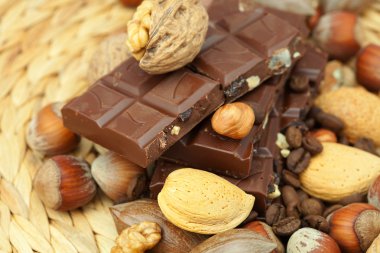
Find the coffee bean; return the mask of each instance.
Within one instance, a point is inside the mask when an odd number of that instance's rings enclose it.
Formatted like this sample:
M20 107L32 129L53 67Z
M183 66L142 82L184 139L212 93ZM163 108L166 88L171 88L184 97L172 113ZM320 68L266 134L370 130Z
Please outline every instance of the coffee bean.
M323 202L317 199L313 198L309 198L300 202L298 206L298 210L300 211L303 216L312 215L322 215L322 214L324 210L324 206Z
M344 127L344 124L342 120L335 116L334 115L322 112L320 112L315 117L318 123L320 123L323 127L331 130L335 132L336 133L338 133L342 131Z
M373 154L377 156L376 147L374 143L373 140L366 138L360 138L354 143L354 147L355 147Z
M319 215L309 215L305 217L304 217L302 221L302 226L305 227L310 227L318 230L325 233L329 233L329 224L327 220L323 217Z
M339 143L345 145L349 145L349 142L346 136L342 134L343 135L339 136L338 141Z
M297 174L298 174L305 170L308 166L310 162L311 156L309 152L302 148L298 148L298 149L291 151L291 152L287 158L286 163L289 170Z
M313 105L309 111L308 115L310 118L314 118L315 119L318 114L322 112L324 112L318 107L314 106Z
M302 190L298 190L297 193L298 197L300 202L305 200L306 199L310 198L309 197L309 195L305 192Z
M290 83L289 85L291 90L297 93L302 93L306 92L309 88L309 78L305 75L295 75L291 77Z
M313 118L309 118L305 120L305 124L309 129L313 129L315 127L316 123L315 119Z
M286 207L286 215L287 217L291 217L300 218L301 217L300 213L297 208L298 207L290 205Z
M302 143L302 133L300 129L294 126L291 126L287 128L286 133L286 139L290 147L294 149L295 148L297 148L301 147Z
M297 218L293 217L288 217L284 219L283 219L278 222L274 224L273 224L272 228L274 233L279 236L289 236L291 235L300 228L301 224L301 220Z
M299 218L299 213L297 207L300 201L299 200L298 195L294 188L288 185L286 185L281 189L282 197L282 198L286 207L286 214L289 218L291 216Z
M343 207L343 205L337 204L327 207L323 213L323 217L327 218L328 216L329 215L335 211Z
M242 225L248 224L249 223L255 220L256 220L257 216L258 218L258 213L255 211L251 211L249 215L241 224Z
M265 215L265 220L267 224L271 226L272 225L285 218L286 216L285 211L285 207L281 204L276 203L271 205L267 208Z
M355 193L340 200L338 204L340 204L344 206L347 205L354 203L366 202L365 194Z
M282 174L282 178L285 183L294 187L295 188L299 188L301 184L299 180L298 175L295 174L288 170L283 170Z
M304 149L311 153L311 155L315 155L320 153L323 151L323 147L320 141L314 137L310 135L306 136L305 136L302 141L302 146L303 144Z

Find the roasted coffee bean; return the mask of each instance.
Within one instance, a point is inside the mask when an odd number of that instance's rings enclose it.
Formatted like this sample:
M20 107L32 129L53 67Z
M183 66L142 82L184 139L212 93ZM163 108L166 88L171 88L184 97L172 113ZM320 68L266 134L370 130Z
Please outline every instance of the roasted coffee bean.
M290 81L289 86L291 90L297 93L302 93L306 92L310 88L309 85L309 78L305 75L296 75L292 76Z
M355 147L373 154L377 156L376 147L374 143L373 140L366 138L360 138L354 143L354 147Z
M339 136L338 141L339 143L345 145L349 145L349 142L346 136L342 134L342 135Z
M278 222L286 217L285 208L282 204L275 203L275 204L270 205L267 209L265 215L265 220L267 224L271 226L272 225Z
M254 211L251 211L249 215L241 224L242 225L244 225L249 223L255 220L256 220L257 216L258 218L258 213Z
M313 105L309 111L308 115L310 118L314 118L315 119L318 114L322 112L324 112L318 107L314 106Z
M327 207L323 213L323 217L327 218L330 214L339 209L343 207L343 205L337 204Z
M289 218L290 216L299 218L299 212L297 208L298 205L300 201L299 200L298 195L294 188L291 186L287 185L283 187L282 187L281 191L282 195L282 198L286 207L286 214Z
M342 120L337 117L333 115L328 113L320 112L315 117L318 123L320 123L323 127L331 130L335 132L335 133L339 133L343 130L344 126L344 124Z
M313 118L309 118L305 120L306 127L307 126L309 129L313 129L315 127L316 123L315 119Z
M282 178L285 183L289 185L294 187L295 188L299 188L301 184L300 182L297 174L295 174L288 170L283 170L282 174Z
M327 220L323 217L318 215L308 215L302 219L302 226L305 227L310 227L318 230L325 233L329 233L329 224Z
M298 190L297 193L298 197L300 202L305 200L306 199L310 198L309 197L309 195L305 192L302 190Z
M291 126L287 128L286 133L285 132L287 142L292 149L301 147L302 143L302 137L303 139L302 133L300 129L294 126Z
M298 206L298 209L303 216L314 215L322 215L323 212L325 207L324 206L323 202L317 199L313 198L309 198L300 202Z
M338 203L339 204L344 205L342 206L348 205L354 203L358 203L367 201L366 200L366 195L358 193L355 193L340 200Z
M298 174L305 170L308 166L310 162L311 156L311 154L304 149L302 148L298 148L298 149L291 151L291 152L287 158L286 163L289 170L297 174Z
M323 151L323 147L320 141L314 137L310 135L303 137L302 144L304 149L311 153L311 155L316 155L322 152Z
M288 217L284 219L283 219L278 222L274 224L273 224L272 228L274 233L279 236L289 236L291 235L300 228L301 224L301 220L297 218L293 217Z

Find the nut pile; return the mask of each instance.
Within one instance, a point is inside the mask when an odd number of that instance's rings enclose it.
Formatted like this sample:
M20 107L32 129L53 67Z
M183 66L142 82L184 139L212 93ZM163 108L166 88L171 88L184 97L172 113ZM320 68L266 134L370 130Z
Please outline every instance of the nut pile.
M314 105L298 120L282 126L274 141L278 150L264 215L256 213L254 209L257 198L216 174L193 168L178 169L168 175L157 200L149 199L148 184L152 178L153 167L143 168L108 150L96 150L98 156L86 161L71 155L78 145L81 137L64 127L60 113L61 103L51 104L42 109L32 120L27 137L28 145L34 150L36 155L45 157L46 161L36 174L33 184L36 191L45 205L56 210L67 211L82 207L93 199L98 187L116 204L110 210L119 233L113 253L136 252L190 252L194 253L233 252L378 252L380 243L380 159L379 155L380 137L380 97L376 93L380 91L380 47L372 44L363 47L360 35L362 28L358 14L350 11L364 6L368 1L325 1L321 1L320 7L313 4L304 7L316 21L311 39L334 59L327 64L325 77L320 87L312 86L304 77L290 74L285 92L297 94L310 93L315 99ZM192 61L199 52L206 36L208 20L205 9L199 1L153 1L145 0L137 9L134 19L129 23L127 43L131 53L140 63L140 67L152 75L177 69ZM255 127L257 116L249 105L238 101L220 107L211 118L212 132L223 140L244 140ZM122 61L118 59L103 66L108 69ZM128 5L138 5L138 1L124 1ZM104 73L96 66L94 76ZM349 62L355 56L355 65Z

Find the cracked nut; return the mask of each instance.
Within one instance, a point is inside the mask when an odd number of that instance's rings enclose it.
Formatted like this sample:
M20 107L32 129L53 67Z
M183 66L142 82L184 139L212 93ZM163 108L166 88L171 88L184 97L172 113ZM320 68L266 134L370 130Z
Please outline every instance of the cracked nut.
M113 152L109 152L99 156L93 161L91 168L92 175L99 186L107 196L117 203L119 203L133 200L139 197L146 187L146 169L132 163L123 157Z
M380 173L380 158L374 155L359 149L336 143L331 143L325 142L323 145L323 152L316 156L312 157L311 161L307 169L300 174L301 188L307 193L316 198L331 202L337 202L349 196L356 194L363 194L367 192L370 185Z
M128 22L128 30L127 45L135 58L141 62L139 64L142 69L151 74L157 74L166 73L180 68L191 62L199 52L204 42L208 27L208 17L207 12L199 0L165 0L161 1L153 0L144 0L137 9L131 21Z
M244 228L246 228L261 235L270 240L277 245L276 250L271 252L280 253L284 253L285 251L284 247L282 243L277 237L274 233L271 227L265 223L260 221L254 221L245 225Z
M251 195L247 194L239 188L226 180L212 173L200 170L188 168L183 168L170 173L165 182L163 189L158 195L158 203L161 210L167 219L175 225L185 230L201 234L216 234L236 227L246 219L250 213L253 207L255 198Z
M160 226L156 223L152 222L141 222L123 230L116 240L116 246L112 247L111 253L142 253L148 250L153 248L161 239L161 230Z
M212 117L211 122L213 130L219 134L225 136L229 137L233 139L242 139L248 135L252 128L254 124L255 120L255 115L253 109L248 105L244 103L238 102L227 104L221 107L216 111Z

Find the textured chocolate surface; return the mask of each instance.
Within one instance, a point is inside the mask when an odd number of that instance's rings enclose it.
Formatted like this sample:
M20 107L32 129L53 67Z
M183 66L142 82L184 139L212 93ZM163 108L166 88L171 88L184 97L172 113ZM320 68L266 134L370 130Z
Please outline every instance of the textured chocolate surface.
M185 69L180 70L167 75L151 76L142 71L135 60L131 59L121 65L111 73L100 80L85 93L68 104L63 109L63 118L66 126L71 129L115 152L125 155L131 161L144 167L152 162L168 147L190 130L205 117L223 103L224 98L218 84L214 81Z
M248 104L254 110L256 117L255 124L249 135L241 140L232 139L219 135L213 131L210 118L206 119L196 128L170 148L162 157L167 160L187 166L200 168L222 175L230 176L236 178L243 178L255 173L256 165L253 160L254 153L256 153L255 144L260 138L266 123L265 120L274 106L278 93L282 88L286 81L286 73L283 76L275 77L267 81L259 87L241 98L237 101Z
M216 25L211 24L207 38L202 51L190 68L184 68L168 74L155 76L149 75L142 71L135 60L129 59L109 74L100 79L86 92L66 105L62 110L64 123L66 127L111 150L124 156L131 161L145 168L157 159L161 154L192 129L203 119L225 102L236 99L246 93L264 80L274 75L279 75L291 67L301 56L293 57L293 52L302 52L304 45L300 40L299 31L283 20L278 18L262 9L257 9L250 12L232 14L219 20ZM280 60L283 55L291 55L285 65Z

